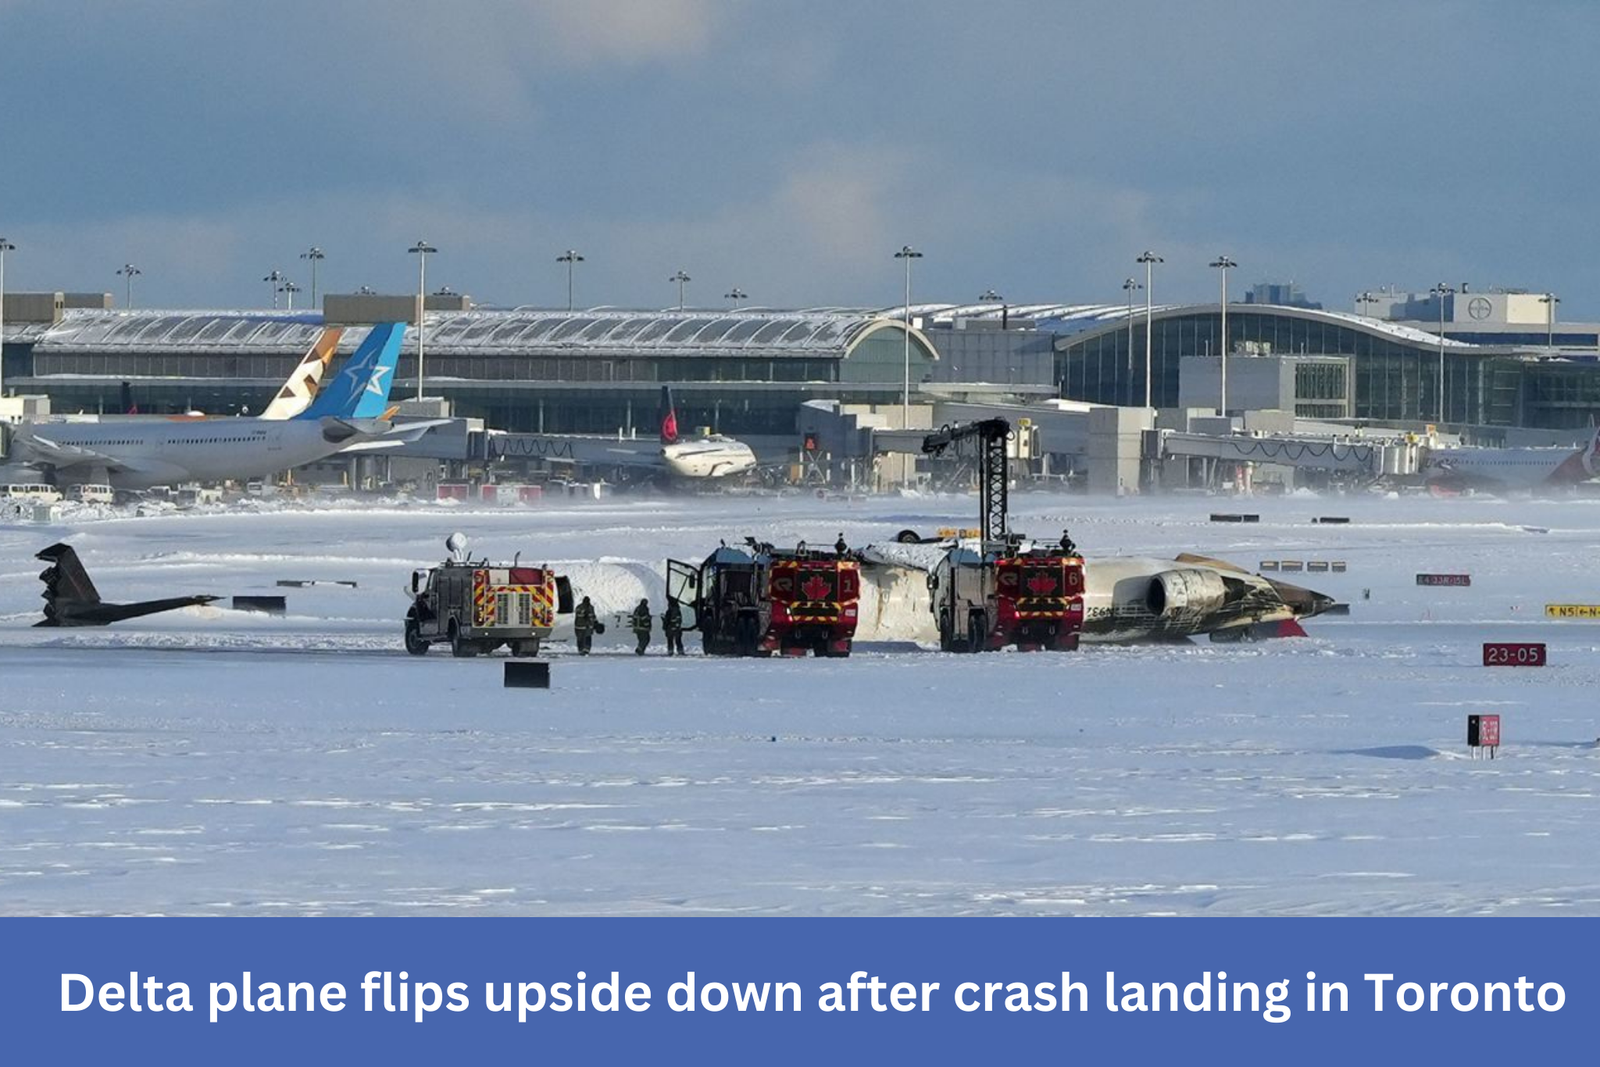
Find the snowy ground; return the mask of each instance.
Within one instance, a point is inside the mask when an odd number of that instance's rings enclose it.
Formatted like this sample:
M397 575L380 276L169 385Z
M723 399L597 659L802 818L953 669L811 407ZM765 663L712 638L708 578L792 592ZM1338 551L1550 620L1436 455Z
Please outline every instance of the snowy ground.
M1353 604L1350 618L1308 622L1312 638L1247 645L1086 649L1078 654L947 656L900 641L866 642L849 661L641 660L615 646L583 661L554 646L551 691L503 690L500 660L407 657L400 649L401 586L461 528L487 556L557 564L609 611L659 594L665 556L699 560L723 538L862 542L975 520L973 500L657 499L514 511L357 507L114 518L86 513L60 527L0 526L0 913L1440 914L1600 914L1600 622L1545 621L1545 602L1599 602L1600 503L1342 499L1117 501L1018 496L1014 525L1044 535L1069 525L1086 555L1208 553L1254 568L1262 558L1346 559L1347 573L1288 576ZM108 601L193 592L287 594L291 615L278 619L205 608L93 630L37 630L39 548L62 538L74 544ZM1500 670L1479 667L1482 640L1548 641L1550 667ZM1502 714L1507 743L1493 763L1467 758L1464 716L1478 710ZM1415 587L1416 571L1470 571L1471 589ZM1210 510L1261 511L1260 526L1210 525ZM360 587L274 588L285 579L355 579ZM1320 514L1350 514L1349 527L1311 525Z

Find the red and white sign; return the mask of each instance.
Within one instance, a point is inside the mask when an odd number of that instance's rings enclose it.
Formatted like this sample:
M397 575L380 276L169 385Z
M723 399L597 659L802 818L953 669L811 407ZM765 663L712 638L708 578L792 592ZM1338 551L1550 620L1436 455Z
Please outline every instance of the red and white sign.
M1498 747L1500 743L1500 716L1496 714L1479 715L1479 745L1487 747Z
M1547 664L1546 645L1541 643L1487 642L1482 645L1484 666L1496 666L1541 667Z

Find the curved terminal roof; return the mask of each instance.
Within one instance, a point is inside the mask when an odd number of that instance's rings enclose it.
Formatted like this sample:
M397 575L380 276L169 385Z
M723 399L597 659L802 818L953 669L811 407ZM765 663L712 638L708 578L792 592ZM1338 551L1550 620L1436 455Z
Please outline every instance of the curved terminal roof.
M605 308L570 312L527 309L428 313L426 343L430 353L471 355L501 352L563 352L605 354L750 355L844 357L864 338L880 330L902 331L901 321L870 310L833 308L782 311L761 309L644 311ZM35 339L41 350L107 351L203 349L207 351L304 350L315 341L324 323L319 313L71 310ZM342 347L357 343L367 327L349 327ZM934 347L913 328L912 333L930 353ZM408 343L416 344L413 327Z
M1437 348L1442 341L1446 348L1472 350L1484 347L1408 326L1346 312L1256 303L1229 303L1229 314L1266 314L1326 322L1358 329L1415 346ZM1062 334L1084 334L1125 327L1128 319L1127 304L1100 304L1064 308L1061 316L1046 316L1050 321L1040 323L1041 328ZM1217 303L1186 305L1156 305L1151 311L1153 320L1217 313ZM1134 306L1135 323L1142 321L1144 308L1137 302Z
M490 350L560 350L637 353L643 351L688 355L702 352L727 355L760 354L844 356L868 334L884 329L901 330L901 323L871 311L834 308L778 311L765 309L644 311L603 308L572 312L543 310L483 311L429 314L426 344L430 351L468 354Z

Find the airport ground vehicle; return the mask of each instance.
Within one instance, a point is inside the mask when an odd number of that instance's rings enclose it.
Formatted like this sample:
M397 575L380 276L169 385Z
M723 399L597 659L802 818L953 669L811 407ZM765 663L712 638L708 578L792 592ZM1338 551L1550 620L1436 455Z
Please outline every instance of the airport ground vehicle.
M928 577L932 608L938 623L941 650L964 652L993 650L1012 645L1024 650L1076 650L1084 619L1084 564L1065 533L1057 544L1031 543L1007 530L1006 438L1011 428L1004 418L946 426L924 438L923 452L936 455L961 442L975 440L979 446L980 526L976 540L955 542Z
M432 643L447 641L454 656L471 657L507 645L514 656L534 656L553 629L556 615L574 611L569 581L546 567L498 564L467 559L465 537L454 533L446 543L453 557L435 567L414 570L410 588L413 603L407 611L404 628L405 649L413 655L424 655Z
M820 551L801 544L794 549L780 549L748 539L744 548L721 546L698 567L678 560L668 560L667 596L677 599L684 612L684 629L699 629L707 655L803 655L808 651L824 657L848 657L857 624L860 589L859 559L841 548Z

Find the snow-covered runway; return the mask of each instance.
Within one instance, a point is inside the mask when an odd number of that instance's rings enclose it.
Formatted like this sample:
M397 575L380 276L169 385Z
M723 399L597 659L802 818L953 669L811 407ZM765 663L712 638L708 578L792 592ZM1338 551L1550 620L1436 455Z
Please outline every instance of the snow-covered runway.
M1207 500L1122 502L1020 496L1014 524L1044 535L1068 525L1087 555L1210 553L1254 569L1261 558L1342 558L1347 573L1289 576L1353 604L1350 618L1309 621L1310 640L957 656L869 642L847 661L637 658L614 647L585 660L553 648L551 691L503 690L500 661L400 652L401 585L460 528L485 555L554 563L610 609L659 593L663 558L700 559L722 538L886 540L898 529L970 524L971 500L665 499L526 512L463 512L431 507L197 514L0 530L0 913L399 914L424 913L1152 914L1600 914L1600 701L1600 622L1545 621L1545 602L1600 602L1594 571L1600 504L1307 498L1251 502L1260 526L1213 526L1207 512L1241 507ZM284 619L199 608L98 630L37 630L37 549L62 538L74 543L107 600L191 592L287 594ZM1479 666L1483 640L1548 641L1550 667L1494 670ZM1471 711L1500 712L1508 741L1495 761L1468 759L1463 719ZM1416 588L1415 571L1471 571L1470 589ZM360 587L275 588L287 578L356 580ZM1312 526L1320 514L1351 514L1351 526Z

